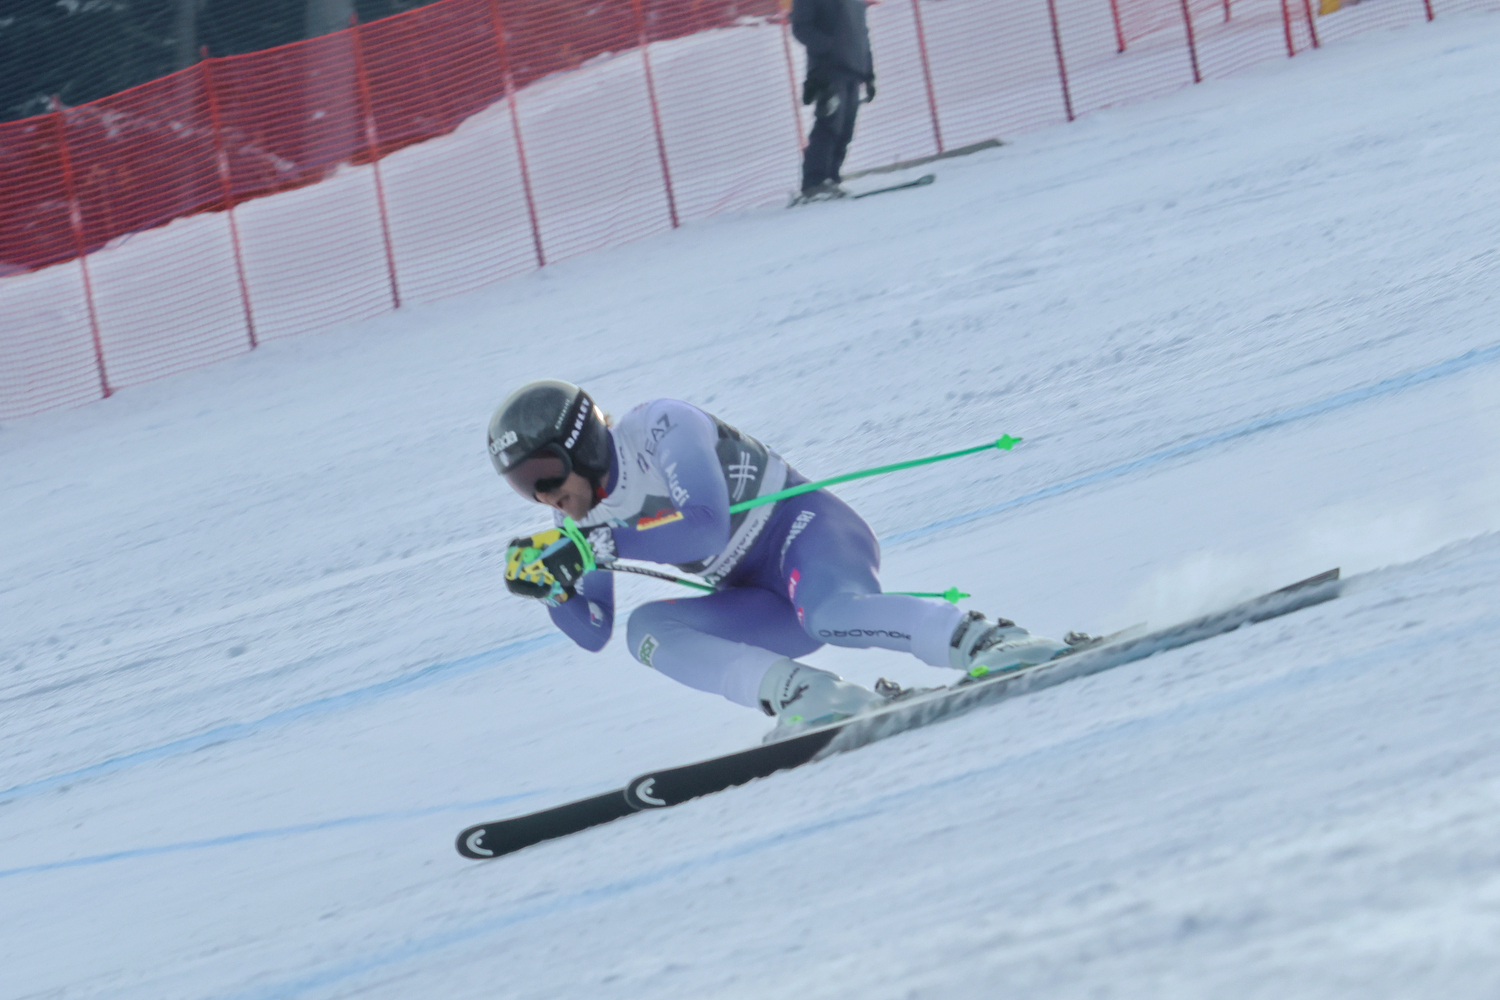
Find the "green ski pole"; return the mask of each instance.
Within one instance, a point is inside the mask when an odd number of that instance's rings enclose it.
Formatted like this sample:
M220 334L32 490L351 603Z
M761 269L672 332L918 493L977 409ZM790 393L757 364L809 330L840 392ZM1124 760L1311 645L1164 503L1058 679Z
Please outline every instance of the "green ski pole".
M958 451L862 470L803 484L731 505L728 511L732 514L840 483L947 460L994 449L1009 451L1022 439L1005 434L996 441Z
M961 591L956 587L950 587L946 591L940 592L884 592L897 595L932 598L941 598L955 604L962 599L973 596Z
M662 580L672 582L695 589L708 592L713 592L717 589L706 584L691 580L662 571L628 564L623 564L616 562L605 568L613 572L626 572L651 577Z
M624 572L646 576L707 592L715 592L715 587L666 572L631 564L616 562L604 568L613 572ZM971 595L951 586L948 590L941 592L884 592L897 595L936 598L941 598L954 603Z
M939 462L994 449L1009 451L1023 439L1006 434L993 442L957 451L857 471L803 484L729 506L729 513L736 513L840 483ZM716 588L664 572L637 566L616 564L608 569L648 576L700 590L713 592ZM596 567L592 551L577 523L570 517L565 517L561 530L577 545L583 560L585 571L593 571ZM941 598L955 604L960 600L972 596L954 586L942 592L887 592L907 596Z

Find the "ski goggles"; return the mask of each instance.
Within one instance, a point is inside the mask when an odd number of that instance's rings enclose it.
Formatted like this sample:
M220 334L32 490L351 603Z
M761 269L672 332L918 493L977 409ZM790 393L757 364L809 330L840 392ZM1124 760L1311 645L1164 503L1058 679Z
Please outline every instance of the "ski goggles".
M519 494L529 500L539 500L538 494L555 492L560 489L573 469L570 456L558 444L549 444L506 471L503 477Z

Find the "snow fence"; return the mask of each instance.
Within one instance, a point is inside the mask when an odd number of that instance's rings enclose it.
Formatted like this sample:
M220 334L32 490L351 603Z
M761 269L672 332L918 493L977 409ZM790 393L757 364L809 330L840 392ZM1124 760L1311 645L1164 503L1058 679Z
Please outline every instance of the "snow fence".
M216 59L93 103L0 125L0 420L106 397L116 389L236 355L262 342L365 319L409 303L450 296L572 256L637 240L693 220L775 202L795 187L810 114L798 101L803 61L778 0L445 0L413 11L265 52ZM1439 13L1500 6L1500 0L991 0L872 0L868 19L879 77L879 99L862 112L849 172L918 159L1063 121L1108 105L1139 101L1357 33L1431 19Z

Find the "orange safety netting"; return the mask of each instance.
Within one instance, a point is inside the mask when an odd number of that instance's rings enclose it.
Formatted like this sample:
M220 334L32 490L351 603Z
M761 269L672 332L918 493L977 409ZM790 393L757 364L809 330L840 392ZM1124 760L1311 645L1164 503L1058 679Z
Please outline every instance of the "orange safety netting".
M444 0L407 13L268 51L215 59L92 103L0 125L0 419L97 398L117 388L239 353L266 339L315 330L462 291L575 254L634 240L690 220L775 201L795 186L807 115L798 98L803 57L775 0ZM1371 0L1345 6L1326 0L875 0L868 13L881 95L862 114L848 167L855 170L933 155L1165 92L1356 32L1430 19L1434 13L1496 5L1500 0Z

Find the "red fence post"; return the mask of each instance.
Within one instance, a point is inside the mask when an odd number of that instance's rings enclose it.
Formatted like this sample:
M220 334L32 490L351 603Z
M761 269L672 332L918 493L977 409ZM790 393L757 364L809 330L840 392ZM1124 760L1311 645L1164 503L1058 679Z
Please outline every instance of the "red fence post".
M1117 55L1126 51L1126 41L1124 37L1121 22L1118 6L1118 0L1110 0L1110 6L1117 43Z
M1224 16L1224 22L1227 23L1231 20L1231 0L1223 0Z
M374 181L387 260L393 307L398 310L401 306L396 267L379 162L380 157L378 135L364 61L360 27L355 13L350 15L350 27L358 92L367 148L374 174Z
M1434 18L1434 13L1431 0L1423 0L1427 21L1431 22Z
M54 109L53 116L71 228L78 260L80 264L102 397L109 398L113 390L109 383L103 353L100 329L86 256L82 225L81 205L78 197L66 135L66 124L60 100L55 96L50 100Z
M1057 16L1055 0L1047 0L1047 3L1060 79L1061 87L1067 118L1070 122L1076 120L1071 99L1070 90Z
M223 206L227 216L250 348L255 349L258 345L253 319L253 315L234 209L230 162L224 143L221 119L211 66L212 62L207 55L206 46L201 52L200 66L210 117L215 146L218 173L223 194Z
M1281 0L1281 11L1284 29L1285 41L1289 59L1296 55L1288 5L1288 0Z
M1194 83L1202 83L1202 78L1199 65L1193 26L1188 0L1179 0L1185 24L1187 45L1188 44Z
M1313 48L1320 48L1320 42L1314 20L1314 16L1311 9L1310 0L1303 0L1304 11L1311 38Z
M914 19L917 39L927 96L932 119L936 150L940 154L944 152L944 146L941 134L939 117L932 78L923 22L920 13L920 0L910 0Z
M522 185L533 235L534 249L538 267L544 267L546 263L528 165L519 119L513 79L505 37L504 25L500 15L498 0L490 0L492 28L495 37L497 55L503 75Z
M783 19L781 26L783 46L788 70L788 78L798 142L799 151L806 147L806 139L804 133L799 101L800 97L795 74L795 66L789 40L790 30L787 22Z
M673 228L679 227L679 221L668 158L661 121L657 96L649 54L649 41L644 17L642 0L633 0L634 11L648 94L671 223Z

